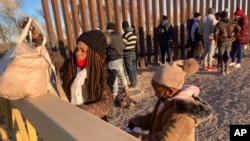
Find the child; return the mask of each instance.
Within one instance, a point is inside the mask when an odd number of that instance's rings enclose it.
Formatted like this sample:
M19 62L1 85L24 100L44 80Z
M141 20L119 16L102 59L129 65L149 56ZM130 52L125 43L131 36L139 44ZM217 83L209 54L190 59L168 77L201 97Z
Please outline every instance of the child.
M184 85L185 76L195 73L199 67L198 63L195 59L191 58L187 60L179 60L175 61L171 64L167 64L159 69L155 74L152 79L151 84L155 91L155 94L159 99L156 104L153 112L152 113L134 118L129 121L128 128L131 134L137 136L143 140L158 141L195 141L195 127L210 116L212 114L212 110L210 106L206 103L201 100L198 96L200 91L198 87L191 85ZM140 134L132 131L138 131L139 127L143 130L149 130L149 134ZM137 130L133 130L135 127Z

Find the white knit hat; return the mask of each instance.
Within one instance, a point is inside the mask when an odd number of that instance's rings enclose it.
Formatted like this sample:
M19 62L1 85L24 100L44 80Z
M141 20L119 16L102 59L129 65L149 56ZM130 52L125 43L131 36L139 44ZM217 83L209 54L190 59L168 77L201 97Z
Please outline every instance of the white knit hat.
M166 65L159 68L154 75L152 79L153 80L160 85L168 87L173 88L181 89L183 85L185 80L185 76L188 75L195 73L199 68L199 64L198 63L195 59L191 58L187 60L179 60L175 61L171 64L166 64Z

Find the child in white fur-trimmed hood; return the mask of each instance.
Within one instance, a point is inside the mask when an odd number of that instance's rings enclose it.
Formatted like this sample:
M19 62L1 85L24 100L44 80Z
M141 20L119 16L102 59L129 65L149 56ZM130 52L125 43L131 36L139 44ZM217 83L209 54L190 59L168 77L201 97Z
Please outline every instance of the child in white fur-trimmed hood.
M171 64L168 64L158 69L152 79L151 84L155 91L155 95L159 98L152 113L143 116L139 116L134 118L129 121L128 127L128 131L133 135L143 140L156 141L195 141L195 127L208 118L212 115L212 108L206 103L201 100L198 96L200 91L198 87L191 85L184 85L185 80L185 76L195 73L199 67L198 63L195 59L191 59L185 60L179 60L175 61ZM141 131L137 128L141 128L141 130L149 130L149 134L142 134L135 131ZM137 130L132 130L135 128Z

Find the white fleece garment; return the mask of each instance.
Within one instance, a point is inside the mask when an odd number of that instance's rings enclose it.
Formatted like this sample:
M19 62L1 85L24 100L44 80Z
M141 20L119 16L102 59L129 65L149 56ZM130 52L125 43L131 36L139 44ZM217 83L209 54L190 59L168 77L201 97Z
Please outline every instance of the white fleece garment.
M87 71L85 67L84 69L83 69L77 73L76 77L73 82L71 86L71 102L69 103L76 105L80 105L84 103L84 101L82 95L82 85L84 85L85 81L85 80L87 77Z

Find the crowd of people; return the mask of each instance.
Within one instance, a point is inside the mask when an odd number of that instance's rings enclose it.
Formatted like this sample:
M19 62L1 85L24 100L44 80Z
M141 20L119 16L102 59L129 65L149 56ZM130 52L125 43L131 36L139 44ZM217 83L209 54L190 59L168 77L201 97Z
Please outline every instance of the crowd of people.
M207 13L207 14L202 21L200 17L201 16L199 12L196 12L193 17L189 22L190 25L189 34L191 45L191 49L190 53L189 58L194 57L202 61L203 66L203 70L207 71L218 72L224 75L229 73L228 67L240 68L243 55L244 46L249 44L249 35L248 31L249 27L249 23L248 18L241 9L237 8L233 14L234 16L234 20L229 20L229 14L227 9L221 12L216 12L214 8L210 8ZM215 67L216 64L212 61L215 59L215 56L218 56L217 67ZM204 44L200 44L201 41ZM203 52L201 56L201 52Z
M199 97L199 89L197 86L185 84L185 77L198 71L199 67L199 61L201 58L204 71L217 71L213 64L213 58L218 47L218 59L219 71L223 74L229 74L227 66L241 67L241 63L243 52L243 45L249 42L248 27L248 20L246 15L238 8L234 14L236 16L234 21L229 20L227 10L217 14L216 19L214 8L210 8L202 21L200 12L196 12L190 21L189 36L189 41L191 46L191 50L187 60L173 60L171 52L174 39L174 32L173 27L169 21L167 16L164 16L157 30L159 34L157 36L161 52L161 63L166 65L161 65L152 78L151 84L158 100L152 113L136 117L132 117L128 124L129 133L143 140L150 140L154 141L161 140L182 140L191 141L195 140L195 127L203 121L210 117L212 113L212 108ZM111 23L107 24L105 33L99 30L92 30L81 33L76 41L76 47L70 59L66 65L65 59L50 51L51 59L58 70L64 66L73 72L63 76L63 86L70 102L80 108L108 122L108 115L114 103L115 98L121 93L129 94L129 89L133 89L137 87L136 64L136 51L137 37L132 28L127 21L123 21L122 26L124 33L120 34L115 23ZM32 25L33 40L37 46L41 44L42 36L35 36L37 33L35 25ZM143 134L142 130L149 130L149 134ZM123 90L119 91L119 80ZM164 58L167 51L167 59ZM133 129L140 129L139 132ZM128 76L128 81L126 78L126 73Z
M248 31L249 27L249 22L248 18L241 9L237 8L233 14L234 16L234 20L229 19L229 14L227 9L220 12L216 12L214 8L209 8L206 14L202 20L200 12L195 12L192 18L189 20L187 25L188 29L188 38L187 42L190 49L189 53L187 54L187 58L195 58L201 62L204 71L219 72L224 75L229 73L228 67L240 68L243 55L244 46L249 44L249 35ZM165 65L165 58L168 63L173 61L172 60L173 55L171 53L173 46L174 38L174 32L173 27L168 20L167 16L163 15L161 22L157 28L158 40L160 48L161 54L161 63ZM216 65L214 62L216 56L218 56ZM167 59L165 55L167 51ZM162 27L164 30L163 32Z

